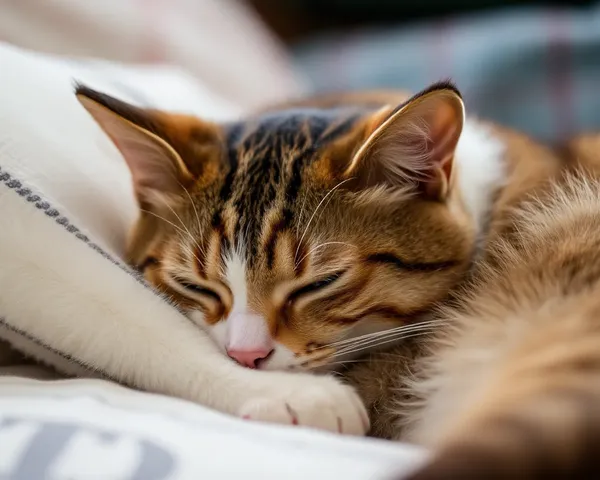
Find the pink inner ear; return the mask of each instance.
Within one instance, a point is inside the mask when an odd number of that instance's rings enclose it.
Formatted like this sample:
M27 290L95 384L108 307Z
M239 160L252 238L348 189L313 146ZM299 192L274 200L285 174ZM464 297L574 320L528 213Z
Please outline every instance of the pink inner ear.
M441 104L432 114L430 136L428 143L430 147L430 161L434 169L439 168L449 177L452 170L452 162L457 144L460 137L462 126L462 118L460 123L457 123L456 111L450 104Z
M451 123L440 128L436 134L432 134L428 142L428 151L430 167L425 179L422 183L422 189L428 197L441 200L447 196L454 164L453 160L460 133L455 124ZM440 138L437 139L438 134Z
M140 192L147 189L168 193L175 193L183 188L178 179L176 164L170 157L170 153L152 139L141 132L134 132L133 136L130 132L122 132L120 136L110 135L113 141L122 154L130 170L136 191Z
M152 133L132 123L106 107L84 96L80 96L79 99L120 151L131 172L135 191L139 198L146 196L150 190L154 193L178 193L183 189L182 182L186 182L192 178L179 156L172 147L163 140Z
M459 96L453 90L441 89L419 95L381 122L359 149L346 172L346 176L354 176L360 188L387 185L394 187L418 184L421 189L429 196L439 199L445 198L450 184L454 154L462 129L464 117L463 105Z

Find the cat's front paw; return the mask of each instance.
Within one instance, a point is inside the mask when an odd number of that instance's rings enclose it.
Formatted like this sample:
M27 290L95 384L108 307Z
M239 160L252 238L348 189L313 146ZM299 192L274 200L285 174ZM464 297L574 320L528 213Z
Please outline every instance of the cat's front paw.
M354 435L363 435L369 430L369 419L362 402L352 387L343 384L333 377L322 377L300 374L282 374L280 378L276 380L277 389L268 389L264 395L248 399L242 406L238 412L239 416L246 419L274 423L311 427L339 433Z

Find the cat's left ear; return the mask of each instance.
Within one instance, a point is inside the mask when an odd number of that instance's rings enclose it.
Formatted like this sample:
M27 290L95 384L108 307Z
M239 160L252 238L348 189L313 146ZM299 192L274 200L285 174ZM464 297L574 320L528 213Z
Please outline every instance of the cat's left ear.
M358 148L343 176L356 178L361 188L381 185L398 186L411 182L417 185L421 192L429 198L444 201L450 191L455 150L462 131L464 120L464 105L458 90L450 84L445 83L434 85L413 97L395 109L385 109L376 114L371 122L374 126L367 138Z
M140 108L79 84L76 90L77 98L111 139L123 156L131 172L135 194L142 208L153 210L162 210L171 200L185 196L185 190L212 169L206 167L220 158L220 136L216 126L193 117Z

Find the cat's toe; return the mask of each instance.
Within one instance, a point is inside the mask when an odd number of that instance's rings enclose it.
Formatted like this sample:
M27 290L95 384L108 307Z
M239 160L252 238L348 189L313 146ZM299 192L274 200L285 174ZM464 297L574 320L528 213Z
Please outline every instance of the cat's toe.
M315 378L315 385L310 387L286 392L282 390L276 397L263 397L248 400L239 411L239 416L251 420L316 428L338 433L354 435L364 435L369 427L369 421L364 406L352 388L341 384L333 379Z

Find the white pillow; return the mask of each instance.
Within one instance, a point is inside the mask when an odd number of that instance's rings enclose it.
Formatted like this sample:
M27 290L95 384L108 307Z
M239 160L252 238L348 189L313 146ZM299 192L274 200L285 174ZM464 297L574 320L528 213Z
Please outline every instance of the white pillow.
M188 113L219 120L240 114L240 109L218 96L181 70L171 67L127 67L100 61L68 61L22 50L0 43L0 93L3 102L0 111L1 167L40 193L56 208L62 208L74 224L85 225L87 232L113 253L120 255L125 244L124 237L138 212L131 188L129 171L117 149L80 105L73 92L75 80L135 104Z
M74 81L79 81L135 103L173 110L200 111L215 119L229 118L239 112L236 108L176 69L148 70L115 66L96 62L70 63L0 44L0 266L0 336L24 352L72 374L90 374L88 367L99 369L103 375L146 389L202 400L204 390L195 383L190 386L190 375L201 376L212 363L206 359L212 354L220 360L224 357L202 331L149 288L122 261L126 238L138 211L131 187L130 174L120 153L74 96ZM128 357L117 358L115 352ZM160 375L147 375L160 370Z

